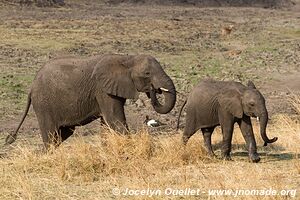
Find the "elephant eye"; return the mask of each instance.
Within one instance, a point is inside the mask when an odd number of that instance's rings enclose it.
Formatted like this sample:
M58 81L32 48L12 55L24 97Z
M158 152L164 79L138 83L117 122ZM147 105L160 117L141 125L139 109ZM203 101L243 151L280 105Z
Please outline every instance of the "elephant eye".
M149 72L145 72L145 76L148 77L152 76L151 75L151 73Z
M249 104L251 107L255 106L255 103L254 102L250 102Z

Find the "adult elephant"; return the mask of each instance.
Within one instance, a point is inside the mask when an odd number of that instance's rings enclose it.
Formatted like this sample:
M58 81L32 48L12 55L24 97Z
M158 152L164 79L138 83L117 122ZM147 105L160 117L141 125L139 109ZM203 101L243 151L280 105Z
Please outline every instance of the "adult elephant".
M63 58L52 60L39 70L33 82L28 98L26 110L20 123L15 132L6 138L6 143L9 144L16 140L17 133L27 114L30 106L32 104L37 117L43 141L46 147L50 144L58 145L72 135L75 128L75 126L84 125L100 117L104 120L105 123L113 129L122 132L128 132L124 110L124 106L126 99L132 99L136 98L139 92L145 92L151 100L152 105L155 111L162 114L170 112L174 106L176 99L176 91L173 83L169 76L166 74L159 63L154 57L146 55L98 55L87 58ZM159 103L156 94L161 92L164 96L164 104Z
M266 134L266 129L268 121L268 114L263 96L256 88L253 82L249 81L247 87L238 82L226 81L204 80L199 83L191 92L187 100L182 107L179 114L177 125L177 130L179 125L179 119L183 108L187 103L186 110L186 123L183 135L183 143L186 144L191 136L198 130L201 129L204 139L205 145L210 155L214 155L211 144L211 136L216 126L220 125L222 130L223 138L222 153L225 159L230 159L231 145L234 123L237 122L240 128L247 145L250 160L254 162L259 162L260 158L257 152L257 148L250 117L259 117L260 125L260 132L265 144L275 142L278 138L269 139Z

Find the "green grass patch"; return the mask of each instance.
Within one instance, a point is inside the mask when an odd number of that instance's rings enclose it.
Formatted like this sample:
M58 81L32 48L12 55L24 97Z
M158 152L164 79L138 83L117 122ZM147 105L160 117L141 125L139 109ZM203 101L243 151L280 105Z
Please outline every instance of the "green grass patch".
M10 75L6 74L2 74L1 76L0 83L0 89L1 87L0 93L1 99L5 101L10 101L14 103L12 105L23 102L26 98L29 88L29 86L32 81L34 77L31 75L18 74Z
M204 67L204 70L203 71L205 76L213 77L217 77L220 73L223 67L224 61L225 60L221 61L223 60L216 58L212 58L208 60L207 60L203 63Z
M278 28L269 28L268 30L276 35L277 35L285 39L295 39L299 40L300 36L300 29L298 28L287 28L282 27Z

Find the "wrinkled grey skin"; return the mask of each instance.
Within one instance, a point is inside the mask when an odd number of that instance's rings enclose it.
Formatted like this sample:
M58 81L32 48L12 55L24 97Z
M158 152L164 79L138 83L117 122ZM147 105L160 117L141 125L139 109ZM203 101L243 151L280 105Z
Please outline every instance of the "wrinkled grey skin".
M50 144L58 145L72 135L75 128L75 126L84 125L100 117L109 126L113 129L125 133L128 131L124 110L124 104L127 99L132 99L136 98L139 92L145 92L151 100L154 109L159 113L164 114L170 112L175 105L176 97L176 93L174 85L172 81L164 71L158 61L151 56L143 55L127 56L129 55L100 55L87 58L64 58L52 60L39 70L33 82L28 98L27 107L19 126L14 134L8 136L6 139L7 144L14 142L18 131L27 114L30 104L32 104L37 117L43 141L46 147ZM156 97L156 93L163 93L165 100L165 104L160 104Z
M183 108L186 103L186 123L183 135L183 143L186 144L191 136L198 130L201 129L204 138L205 146L208 152L211 156L215 156L211 145L211 136L216 126L220 125L222 130L223 137L222 154L225 159L230 159L231 145L234 123L237 122L240 128L247 145L250 160L254 162L259 162L260 160L257 150L255 138L253 132L251 121L250 117L259 117L261 136L265 142L265 146L276 141L277 137L270 140L266 134L266 130L268 119L268 113L266 107L264 98L251 81L248 82L248 86L245 86L238 82L228 81L224 81L204 80L199 83L191 92L187 100L182 107L178 118L177 129L179 125L179 119Z

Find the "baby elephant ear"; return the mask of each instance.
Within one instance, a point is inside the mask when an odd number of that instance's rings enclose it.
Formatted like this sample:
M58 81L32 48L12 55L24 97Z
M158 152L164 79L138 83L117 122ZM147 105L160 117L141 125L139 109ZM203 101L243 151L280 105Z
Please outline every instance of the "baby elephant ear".
M237 91L233 90L226 90L218 95L218 100L220 107L231 113L234 116L238 118L242 118L243 116L243 111L241 99L241 96Z
M93 71L92 78L95 78L97 87L107 93L116 96L128 99L133 99L137 97L138 93L131 77L131 73L130 68L132 67L124 64L124 58L115 55L115 56L106 57L99 61L95 67Z
M247 84L248 87L254 89L256 89L256 87L252 81L250 79Z

